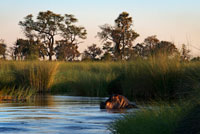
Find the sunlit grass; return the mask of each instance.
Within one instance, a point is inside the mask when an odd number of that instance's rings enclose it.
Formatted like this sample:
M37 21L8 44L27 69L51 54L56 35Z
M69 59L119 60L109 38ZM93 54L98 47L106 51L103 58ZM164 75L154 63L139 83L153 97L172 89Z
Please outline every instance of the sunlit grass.
M59 63L47 62L25 62L3 61L4 62L0 62L0 83L1 99L14 100L25 100L29 98L33 95L40 92L41 93L49 92L51 86L54 81L54 77L56 73Z
M3 86L10 87L17 87L15 88L22 87L29 87L34 89L40 92L48 90L51 86L53 82L57 69L59 63L43 62L1 62L0 69L0 81L2 84L2 88Z

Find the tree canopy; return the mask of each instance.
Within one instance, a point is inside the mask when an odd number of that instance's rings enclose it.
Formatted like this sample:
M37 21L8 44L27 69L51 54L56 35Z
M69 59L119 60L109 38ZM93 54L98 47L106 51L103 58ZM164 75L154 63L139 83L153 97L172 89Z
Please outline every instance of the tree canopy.
M65 41L66 39L67 44L70 43L74 45L78 44L77 38L85 39L87 33L84 27L79 27L73 24L78 21L74 16L70 14L66 14L63 16L59 14L54 13L51 11L47 11L45 12L39 12L37 17L35 21L33 18L33 15L29 15L24 18L24 21L20 21L19 24L22 27L25 34L27 38L31 39L29 40L34 40L35 38L41 40L44 45L42 46L46 52L47 56L49 56L49 60L52 60L52 57L55 53L55 38L58 36L64 38Z
M154 35L152 36L148 36L150 37L145 38L143 43L139 43L135 46L133 47L134 55L134 56L138 57L147 58L151 56L158 56L159 54L163 54L169 56L174 56L179 54L178 50L175 45L174 43L167 41L161 41Z
M127 58L126 51L130 49L133 45L133 41L140 35L134 31L132 27L133 27L133 23L132 19L127 12L122 12L117 18L115 21L115 26L113 26L106 24L102 26L100 26L101 32L98 32L98 35L100 39L104 42L110 41L114 44L113 49L114 50L113 53L117 59L125 59Z
M168 56L168 57L179 56L181 61L189 61L191 56L190 51L184 44L181 49L182 50L178 50L173 42L159 40L155 35L146 37L143 42L135 45L134 41L140 36L133 28L133 20L129 13L125 12L120 13L114 21L114 25L105 24L100 27L100 32L97 33L97 37L99 37L102 42L102 47L96 44L90 46L82 53L78 51L79 46L87 37L87 30L82 26L77 26L78 19L74 15L70 14L57 14L51 11L47 11L43 12L39 12L37 16L35 17L31 14L24 17L24 20L19 22L20 27L21 26L26 37L26 39L17 39L16 44L7 51L13 59L17 60L44 59L47 57L51 60L55 57L57 60L66 61L79 61L82 54L82 60L107 60L111 61L122 60L133 60L137 58L147 59L152 56L159 56L159 54L164 54ZM0 58L6 58L6 44L0 41Z

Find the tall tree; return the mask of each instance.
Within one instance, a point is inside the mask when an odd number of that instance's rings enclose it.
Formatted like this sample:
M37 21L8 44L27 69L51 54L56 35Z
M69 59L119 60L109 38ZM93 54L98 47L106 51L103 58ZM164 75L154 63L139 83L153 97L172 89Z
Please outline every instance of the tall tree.
M100 59L100 54L101 56L102 52L101 48L100 48L96 46L98 45L94 44L90 46L88 46L87 50L84 51L83 60L87 60L85 59L90 60L95 60Z
M56 57L60 60L64 60L71 61L75 60L80 56L80 52L78 50L78 44L83 43L79 40L83 40L87 38L86 37L87 33L85 28L81 26L77 26L74 24L78 21L73 15L69 14L65 14L64 19L64 24L60 25L61 35L63 39L59 41L57 41L56 52Z
M49 60L52 60L52 57L55 53L55 39L56 37L60 37L64 38L61 41L65 40L65 44L69 45L73 45L73 48L78 48L78 44L82 42L78 42L78 39L85 39L87 33L84 27L82 27L74 25L78 20L72 15L70 14L66 14L63 16L59 14L56 14L51 11L47 11L45 12L39 12L39 13L36 20L33 20L33 15L29 15L24 18L24 21L20 21L19 24L23 29L26 36L31 40L35 40L35 37L38 41L38 39L42 41L42 46L40 43L40 48L42 49L40 52L41 56L44 58L46 54L49 56ZM57 51L59 50L58 48Z
M26 16L24 21L20 21L19 24L24 29L26 36L31 37L31 38L35 36L36 34L36 36L41 38L45 44L47 48L48 52L49 60L52 60L52 56L54 55L54 50L55 36L59 34L59 30L62 22L64 18L64 17L60 16L62 15L56 14L50 11L45 11L47 12L39 12L38 16L36 21L33 20L33 16L31 15Z
M131 18L127 12L122 12L117 18L115 21L115 26L108 25L106 24L102 26L100 26L101 32L98 32L98 35L102 41L112 41L114 44L114 54L117 59L126 59L127 55L126 54L126 50L131 48L133 45L133 41L140 35L134 31L132 27L133 25L132 16Z

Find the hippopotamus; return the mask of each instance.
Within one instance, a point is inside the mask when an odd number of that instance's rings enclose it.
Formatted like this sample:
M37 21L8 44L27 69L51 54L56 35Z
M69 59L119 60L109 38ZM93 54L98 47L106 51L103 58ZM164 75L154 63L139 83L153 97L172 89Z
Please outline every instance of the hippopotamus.
M109 99L104 102L101 102L100 105L100 109L124 109L137 108L137 106L129 101L127 98L121 95L113 95L109 97Z

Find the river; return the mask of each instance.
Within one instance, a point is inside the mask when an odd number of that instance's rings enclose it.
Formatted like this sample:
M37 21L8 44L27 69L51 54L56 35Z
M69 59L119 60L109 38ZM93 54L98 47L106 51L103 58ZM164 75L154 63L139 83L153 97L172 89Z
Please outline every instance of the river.
M34 101L24 102L6 102L0 103L0 133L3 134L39 134L43 133L54 134L108 134L110 133L108 129L109 124L116 119L120 117L120 116L129 111L111 111L103 110L99 109L99 105L100 101L103 101L107 98L87 97L60 96L50 96L43 97L45 96L39 96L35 97Z

